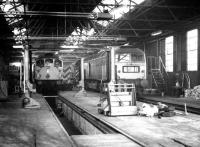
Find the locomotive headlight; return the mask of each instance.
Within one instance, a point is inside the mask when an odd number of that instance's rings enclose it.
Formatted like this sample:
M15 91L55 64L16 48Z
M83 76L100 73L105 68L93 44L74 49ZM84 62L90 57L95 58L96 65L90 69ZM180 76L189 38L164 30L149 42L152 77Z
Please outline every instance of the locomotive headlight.
M47 68L46 73L49 74L49 69L48 70Z

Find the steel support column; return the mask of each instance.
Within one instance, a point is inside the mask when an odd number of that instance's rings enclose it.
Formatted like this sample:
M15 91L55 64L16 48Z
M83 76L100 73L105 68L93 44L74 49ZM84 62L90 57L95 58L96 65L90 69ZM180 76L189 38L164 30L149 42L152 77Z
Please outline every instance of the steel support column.
M24 55L24 93L28 92L27 91L26 85L26 81L30 80L29 79L29 55L28 46L25 46Z
M79 92L74 96L77 97L83 97L87 95L87 94L85 90L84 83L84 58L81 58L81 72L80 70L81 74L81 80L79 81L79 85L81 88Z

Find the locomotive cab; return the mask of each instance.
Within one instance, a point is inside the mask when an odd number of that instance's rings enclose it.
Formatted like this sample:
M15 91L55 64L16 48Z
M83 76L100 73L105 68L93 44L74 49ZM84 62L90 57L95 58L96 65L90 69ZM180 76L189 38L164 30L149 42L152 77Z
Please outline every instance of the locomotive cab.
M43 94L48 93L50 92L55 93L57 92L59 87L60 86L57 86L62 84L62 77L63 67L62 60L60 60L57 56L51 55L48 54L38 58L36 61L35 68L35 75L36 89L38 93L42 93Z
M143 51L137 48L132 49L128 48L123 48L121 49L116 51L115 58L115 66L116 78L116 82L122 81L125 83L132 83L139 84L138 82L142 81L140 80L142 79L146 79L146 60L145 55Z

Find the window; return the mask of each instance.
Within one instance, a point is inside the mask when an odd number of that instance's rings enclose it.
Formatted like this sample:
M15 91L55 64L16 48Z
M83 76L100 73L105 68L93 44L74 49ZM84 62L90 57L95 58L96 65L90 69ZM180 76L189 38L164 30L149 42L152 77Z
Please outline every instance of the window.
M134 62L140 62L144 61L144 56L143 55L131 54L131 61Z
M47 59L45 59L45 66L52 66L53 63L53 59L49 58Z
M40 67L40 68L44 67L44 60L42 58L41 60L37 60L36 62L36 66Z
M125 62L130 62L130 54L116 54L115 57L115 61L118 62L122 63Z
M123 66L123 72L126 73L139 73L139 66Z
M58 59L55 59L54 64L55 67L62 67L62 61Z
M173 43L174 37L172 36L165 38L165 59L166 71L169 72L173 72Z
M187 32L187 70L190 71L197 71L198 59L197 61L198 57L197 55L198 51L197 53L198 41L198 30L196 29L192 30Z

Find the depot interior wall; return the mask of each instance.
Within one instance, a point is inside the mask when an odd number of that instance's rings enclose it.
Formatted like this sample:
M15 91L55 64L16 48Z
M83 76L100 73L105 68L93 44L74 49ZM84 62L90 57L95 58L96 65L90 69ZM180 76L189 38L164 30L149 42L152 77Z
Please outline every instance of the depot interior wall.
M172 91L169 89L173 86L175 86L175 82L176 74L179 73L181 79L181 73L185 72L189 74L191 82L191 88L192 88L197 85L200 85L200 57L200 28L198 24L198 22L195 26L194 24L190 27L188 27L180 28L172 33L168 33L167 35L154 37L150 37L145 40L147 41L141 42L140 42L139 46L145 50L146 56L153 56L157 57L161 56L162 59L165 65L165 38L170 36L173 35L174 37L174 57L173 55L174 65L173 72L168 72L169 76L167 80L168 86L169 91ZM187 71L187 62L186 39L187 31L191 30L194 29L198 29L198 70L196 71ZM151 76L149 75L148 77L150 78ZM148 80L151 81L151 79Z

